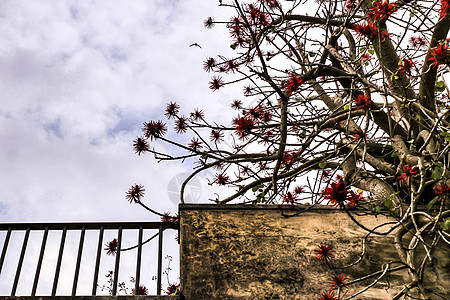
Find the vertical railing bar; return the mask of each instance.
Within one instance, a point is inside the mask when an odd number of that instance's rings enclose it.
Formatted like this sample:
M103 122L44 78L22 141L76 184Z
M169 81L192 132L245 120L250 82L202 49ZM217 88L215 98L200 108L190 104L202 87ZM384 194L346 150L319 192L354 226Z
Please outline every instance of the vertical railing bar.
M161 224L159 227L159 234L158 253L158 261L157 280L157 295L161 295L161 286L162 268L162 259L163 239L163 232L164 230Z
M33 286L31 296L35 296L37 288L39 278L45 249L48 236L49 228L47 227L45 227L44 235L43 235L40 253L36 270Z
M122 225L119 226L118 235L118 243L116 256L115 265L114 278L112 294L114 297L117 293L118 279L119 268L120 258L121 249L122 231Z
M75 296L76 294L77 285L78 281L79 273L81 262L83 248L85 235L85 230L87 229L83 225L80 237L79 245L75 271L73 285L72 292L72 296Z
M104 227L103 224L100 228L99 236L98 241L97 255L96 259L96 263L95 267L93 284L92 295L94 296L96 295L98 279L99 269L103 242Z
M6 235L3 247L2 253L0 259L0 275L2 270L3 265L7 250L11 234L13 228L9 227Z
M143 232L143 228L141 224L139 227L138 247L137 259L136 268L135 287L135 292L136 296L139 290L140 280L140 278L141 260L142 252L142 246Z
M56 267L54 280L53 285L51 297L56 295L57 285L58 283L60 270L62 261L63 253L65 242L67 230L66 226L65 228L64 226L61 238L59 253Z
M28 227L26 231L24 239L20 256L18 264L14 281L11 293L11 296L15 296L16 291L19 280L20 275L27 246L29 236L30 232L30 227Z

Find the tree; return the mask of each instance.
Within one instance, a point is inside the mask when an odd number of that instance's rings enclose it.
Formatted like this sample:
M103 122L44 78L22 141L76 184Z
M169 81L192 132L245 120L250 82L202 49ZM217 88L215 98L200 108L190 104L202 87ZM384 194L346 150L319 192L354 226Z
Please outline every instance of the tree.
M432 261L435 247L450 244L450 177L450 120L449 91L446 81L450 59L450 39L446 39L450 27L449 0L431 1L346 0L313 2L265 0L247 4L232 0L220 2L221 7L234 8L236 15L226 22L219 22L210 17L203 22L208 29L219 23L225 23L232 38L231 48L237 53L233 58L207 58L204 63L204 71L215 73L209 83L211 90L217 91L231 84L246 82L242 96L256 98L258 102L246 106L242 100L233 100L231 104L238 114L228 126L208 121L203 112L197 109L188 116L181 115L179 103L169 102L164 115L175 124L174 130L182 136L189 132L195 136L188 142L165 138L168 126L162 119L144 123L143 136L133 141L136 154L152 153L158 161L195 159L196 166L181 188L181 203L186 183L201 172L214 168L217 175L209 180L211 184L228 186L234 193L214 201L219 204L235 203L288 204L294 206L308 202L308 208L300 207L296 214L316 205L326 204L345 211L351 219L356 212L388 215L396 221L386 230L361 226L372 235L395 235L397 251L402 265L408 269L410 278L397 298L413 290L425 300L437 293L423 284L423 269L427 261ZM180 155L163 154L150 145L156 139L186 151ZM142 204L143 186L135 185L128 192L128 200ZM331 252L330 245L322 245L316 254L327 261L326 247ZM321 299L338 299L339 293L324 293ZM420 248L427 254L419 261L413 257ZM231 137L231 148L223 144L225 132ZM343 284L343 277L337 277L333 284L339 289ZM310 15L304 14L305 7L316 12Z

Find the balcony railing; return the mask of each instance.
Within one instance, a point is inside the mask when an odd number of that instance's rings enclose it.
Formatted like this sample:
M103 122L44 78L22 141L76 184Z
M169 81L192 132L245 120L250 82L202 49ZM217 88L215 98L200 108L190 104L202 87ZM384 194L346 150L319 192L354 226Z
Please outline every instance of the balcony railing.
M95 267L93 269L92 296L97 295L100 263L102 259L102 254L105 243L104 238L104 233L112 231L116 234L117 240L117 251L115 255L114 273L112 275L112 287L109 291L111 295L117 295L119 282L119 271L121 254L125 249L122 248L123 236L123 231L126 230L138 231L138 237L137 241L131 241L135 246L130 248L137 248L136 261L136 267L134 281L134 290L138 292L141 281L141 274L142 252L143 245L158 236L157 264L156 281L156 295L160 295L161 291L162 268L163 238L163 232L167 229L178 230L178 224L171 222L109 222L107 223L6 223L0 224L0 232L4 237L3 247L0 258L0 283L5 280L5 272L2 273L5 261L8 257L7 253L14 252L18 252L20 248L20 253L11 289L10 296L15 296L19 282L21 278L21 273L31 231L32 232L38 231L43 233L39 254L35 267L33 284L31 290L31 296L35 296L39 281L47 244L49 233L54 231L61 232L61 237L59 241L59 247L55 271L52 275L53 281L50 295L55 297L60 280L61 266L66 242L66 238L68 231L77 231L80 233L75 265L75 271L73 276L71 296L76 296L82 258L85 241L86 232L91 231L98 232L96 251ZM11 236L16 232L25 232L21 247L14 249L9 247ZM151 237L143 241L144 229L147 234L150 229L155 232ZM71 278L64 278L65 283ZM11 271L7 271L11 275Z

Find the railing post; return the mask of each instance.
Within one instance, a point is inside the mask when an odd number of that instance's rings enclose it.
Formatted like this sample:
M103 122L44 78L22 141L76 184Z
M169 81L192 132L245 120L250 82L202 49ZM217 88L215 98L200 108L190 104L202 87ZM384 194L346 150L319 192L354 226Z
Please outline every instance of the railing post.
M16 291L18 283L20 276L22 266L26 250L29 236L30 232L30 227L28 227L26 231L24 239L20 256L18 264L14 281L11 293L11 296L15 296Z
M163 233L164 229L163 229L162 225L159 225L159 234L158 253L158 260L157 279L157 295L161 295L161 286L162 268L162 259L163 239Z
M67 232L67 228L65 227L64 226L61 238L59 253L57 263L53 285L51 297L56 295L57 286L59 278L59 276L62 260L65 242Z
M92 291L92 295L95 296L96 294L98 279L99 268L102 250L103 240L104 228L103 224L100 229L98 241L98 246L97 250L96 263L94 272L93 287Z
M79 244L78 251L76 266L74 277L72 292L72 296L75 296L76 294L77 285L78 281L79 273L81 262L83 247L84 243L85 231L86 229L84 225L81 232Z
M48 227L46 227L44 233L41 246L41 250L40 253L36 270L35 277L32 290L31 296L35 296L37 288L39 277L43 259L45 249L49 231Z
M136 267L135 287L135 294L137 294L139 290L140 278L141 259L142 253L142 245L143 233L143 229L142 225L139 226L138 245L138 249Z
M122 225L119 226L118 235L118 243L116 256L115 265L114 278L112 294L114 297L117 293L118 279L119 268L120 260L121 247L122 235Z
M12 229L13 228L9 227L6 235L5 240L3 247L2 253L0 259L0 275L2 270L3 265L7 250L11 234Z

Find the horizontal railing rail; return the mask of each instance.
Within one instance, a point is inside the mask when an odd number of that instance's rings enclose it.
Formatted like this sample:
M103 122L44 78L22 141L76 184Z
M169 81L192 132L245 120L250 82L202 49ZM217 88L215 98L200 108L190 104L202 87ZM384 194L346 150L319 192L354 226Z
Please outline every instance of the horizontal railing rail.
M97 247L91 294L93 296L97 295L99 269L104 243L104 234L105 230L117 230L117 242L115 256L115 261L112 286L111 295L117 295L118 291L118 281L121 252L128 249L122 249L122 238L123 230L138 230L138 239L134 247L129 248L137 248L136 263L136 270L134 280L135 287L134 291L139 291L141 275L142 249L143 244L158 236L157 270L156 281L157 286L156 295L160 295L161 291L162 263L163 235L164 230L168 229L179 230L179 224L174 222L86 222L84 223L0 223L0 232L6 232L0 259L0 283L2 279L2 271L8 251L16 251L16 249L9 250L9 245L12 233L18 231L25 231L13 283L10 295L15 297L20 277L30 235L31 231L43 231L41 245L34 275L31 296L35 296L38 284L49 233L52 231L61 231L58 254L52 287L51 296L55 296L57 291L61 268L61 265L68 231L80 231L80 235L78 243L78 248L73 279L71 296L76 296L81 263L85 241L86 231L90 230L98 231ZM144 230L157 230L156 234L143 242L143 236Z

